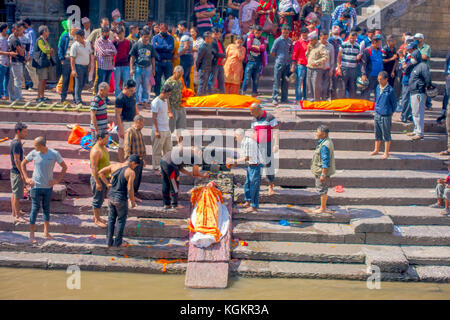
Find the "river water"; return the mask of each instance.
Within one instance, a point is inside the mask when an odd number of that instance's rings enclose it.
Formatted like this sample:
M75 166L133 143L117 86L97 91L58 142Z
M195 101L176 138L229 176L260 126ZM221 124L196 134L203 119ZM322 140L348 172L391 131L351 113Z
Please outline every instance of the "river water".
M63 270L18 269L8 268L0 268L0 299L117 299L124 300L129 299L198 300L221 299L225 300L234 299L242 300L277 299L289 300L294 299L407 299L450 299L450 284L386 282L382 282L380 290L367 288L366 282L362 281L295 279L231 278L228 288L224 290L194 289L185 289L184 284L184 275L161 275L125 273L91 272L81 271L81 289L67 290L67 280L70 275Z

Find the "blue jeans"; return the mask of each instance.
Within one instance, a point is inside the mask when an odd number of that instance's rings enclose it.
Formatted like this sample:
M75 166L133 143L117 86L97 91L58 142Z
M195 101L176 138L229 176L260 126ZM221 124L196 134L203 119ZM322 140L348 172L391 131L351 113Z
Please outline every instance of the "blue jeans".
M173 65L171 61L167 61L169 62L156 62L155 69L155 86L154 90L155 92L155 96L159 96L161 88L161 82L163 75L165 80L172 76L173 70Z
M75 78L74 95L75 100L75 104L79 104L82 103L82 96L81 96L84 85L89 82L88 81L89 74L88 69L89 67L87 66L76 64L75 67L77 74L77 78Z
M134 79L136 83L136 90L138 103L145 103L149 102L150 83L151 73L151 67L143 68L136 66L135 69ZM140 98L139 95L140 88L142 88L142 92Z
M261 179L261 172L262 164L256 165L247 165L247 176L246 181L244 185L244 191L245 201L251 203L252 208L259 208L259 198Z
M241 91L245 94L245 93L247 89L249 80L252 79L252 92L253 94L257 94L258 89L259 77L261 70L262 66L261 62L249 61L246 66L245 71L244 78Z
M224 70L223 66L218 65L214 65L216 66L213 66L212 72L209 77L208 84L210 92L215 92L214 87L215 89L215 86L217 80L219 93L224 94L225 92L224 71Z
M71 74L71 66L70 61L67 57L63 62L62 67L62 81L61 98L61 102L63 102L66 100L70 82ZM75 91L73 91L73 96L75 101Z
M306 66L299 64L298 64L296 68L297 76L296 85L295 89L296 101L300 101L308 99L307 98L307 87L306 80L307 70ZM300 84L302 84L302 89L300 92Z
M32 188L30 192L30 196L32 201L32 206L30 216L30 224L33 225L35 224L38 213L40 209L41 203L42 203L44 221L48 222L50 219L50 203L52 196L52 188Z
M404 122L412 121L412 113L410 99L409 86L407 85L402 85L401 109L401 120Z
M200 70L198 71L199 75L198 95L199 96L203 96L208 94L209 93L210 93L208 89L208 84L209 76L211 72L211 70Z
M321 18L321 27L324 32L328 33L330 31L331 25L331 15L325 14L323 14Z
M126 83L130 78L130 70L129 66L116 66L113 71L114 77L115 88L114 89L115 97L117 98L121 91L121 87L120 85L122 82L122 88L124 87Z
M9 67L8 67L1 65L0 66L0 97L4 97L9 96L8 93L9 72Z
M23 63L17 62L12 62L10 66L10 81L9 85L10 93L10 100L14 101L17 100L22 100L22 86L23 70L24 66Z
M98 68L97 72L98 76L98 80L95 88L95 92L98 93L98 87L100 83L105 82L109 84L111 79L111 77L113 70L105 70Z
M290 69L290 64L285 64L275 63L274 70L274 80L273 89L272 100L278 102L279 92L279 86L281 81L281 102L287 102L288 98L288 87L289 83L288 82L287 77L289 77Z
M190 86L190 76L191 70L193 63L193 56L190 54L185 54L181 56L180 57L180 64L183 68L184 72L183 74L183 78L185 83L186 88L189 88Z
M109 199L109 214L107 228L107 244L109 247L114 246L118 247L122 244L123 234L126 222L128 211L128 201L118 201L114 199ZM117 233L114 239L114 234L116 222L117 220Z

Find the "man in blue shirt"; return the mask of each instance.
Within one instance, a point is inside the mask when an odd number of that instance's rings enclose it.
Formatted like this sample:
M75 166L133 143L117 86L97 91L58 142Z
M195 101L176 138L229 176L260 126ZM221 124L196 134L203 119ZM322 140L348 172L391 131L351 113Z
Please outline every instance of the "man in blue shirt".
M28 39L29 45L30 43L29 52L29 57L26 62L26 68L31 79L33 84L33 88L36 89L38 88L38 78L36 73L36 69L32 67L32 59L36 42L37 36L36 38L36 33L33 28L32 25L31 21L29 18L25 18L23 21L25 25L26 30L25 30L24 34Z
M332 15L332 23L333 23L339 20L339 19L344 13L348 13L353 21L353 23L352 27L355 27L357 24L357 16L355 8L357 5L357 0L350 0L343 4L338 6L335 10Z
M51 149L46 146L46 139L43 137L39 137L34 140L34 150L30 152L22 162L21 165L24 178L26 183L31 186L30 194L32 201L32 207L30 215L30 243L36 243L35 236L35 222L42 202L44 221L44 237L50 240L54 238L49 233L50 209L50 203L52 196L53 186L61 182L67 170L67 166L58 151ZM58 179L53 179L53 172L56 161L61 166L62 171ZM32 179L28 178L26 167L28 163L34 161L34 169Z
M389 76L386 71L381 71L378 76L378 82L379 84L376 89L374 125L375 137L376 138L374 151L370 154L371 156L379 154L380 148L382 141L385 141L385 152L381 159L387 159L389 155L391 139L392 115L397 107L397 99L393 88L388 82Z
M274 69L274 82L273 87L272 102L274 106L278 106L279 86L281 80L281 103L288 103L288 79L290 72L290 66L292 58L293 44L292 40L289 37L290 29L286 26L282 26L282 33L280 37L276 39L271 50L272 56L276 58Z
M160 33L153 38L152 43L154 48L158 54L156 57L156 63L155 86L154 90L155 92L155 96L159 96L161 88L161 82L163 75L165 80L172 76L173 70L173 66L172 62L174 47L174 38L168 33L168 29L167 24L161 22L160 27Z
M381 48L381 36L375 35L372 39L372 43L370 47L364 50L361 60L362 60L361 70L362 78L361 76L363 82L369 81L367 88L362 91L361 94L362 98L369 101L371 92L374 92L376 88L378 83L377 79L380 72L384 69L382 53Z

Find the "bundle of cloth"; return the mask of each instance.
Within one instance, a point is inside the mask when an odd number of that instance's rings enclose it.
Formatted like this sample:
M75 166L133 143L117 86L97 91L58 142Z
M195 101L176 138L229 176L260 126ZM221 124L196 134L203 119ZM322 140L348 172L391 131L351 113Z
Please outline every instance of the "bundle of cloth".
M238 108L248 108L254 103L261 103L261 101L253 97L233 94L214 94L212 95L192 97L185 98L181 106L185 107L210 108L231 108L229 109Z
M302 109L307 110L326 110L342 112L353 113L360 113L368 111L374 110L375 103L370 101L357 99L336 99L338 100L313 102L307 101L300 101L300 105Z
M198 248L206 248L213 244L218 242L225 236L229 229L229 225L230 221L228 209L224 203L221 191L217 189L216 185L214 183L210 183L206 186L199 187L192 189L191 202L194 206L188 226L193 235L189 241Z

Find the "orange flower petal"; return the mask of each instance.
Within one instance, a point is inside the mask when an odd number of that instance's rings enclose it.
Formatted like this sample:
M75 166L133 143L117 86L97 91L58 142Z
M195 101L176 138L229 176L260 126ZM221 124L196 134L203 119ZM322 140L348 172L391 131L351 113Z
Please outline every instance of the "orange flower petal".
M151 246L149 245L147 245L147 248L151 248Z
M116 259L112 257L112 258L109 259L112 261L114 261Z
M129 258L129 256L125 254L124 257L125 258Z

